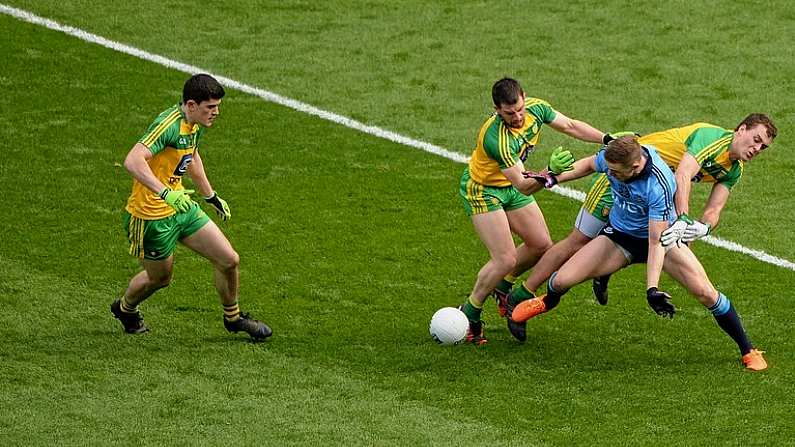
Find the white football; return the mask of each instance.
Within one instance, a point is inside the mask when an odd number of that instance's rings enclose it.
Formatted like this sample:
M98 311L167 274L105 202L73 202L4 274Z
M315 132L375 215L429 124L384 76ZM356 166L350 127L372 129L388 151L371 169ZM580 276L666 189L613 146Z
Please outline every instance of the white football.
M430 322L429 329L431 337L440 345L454 345L459 343L464 340L469 326L468 319L464 313L457 308L451 307L444 307L435 312Z

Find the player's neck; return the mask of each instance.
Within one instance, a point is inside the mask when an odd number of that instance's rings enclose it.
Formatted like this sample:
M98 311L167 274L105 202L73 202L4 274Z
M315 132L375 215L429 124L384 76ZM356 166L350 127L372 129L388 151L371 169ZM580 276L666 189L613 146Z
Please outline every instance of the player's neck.
M185 120L188 125L193 126L196 122L191 120L187 108L185 104L180 104L179 106L182 112L182 114Z

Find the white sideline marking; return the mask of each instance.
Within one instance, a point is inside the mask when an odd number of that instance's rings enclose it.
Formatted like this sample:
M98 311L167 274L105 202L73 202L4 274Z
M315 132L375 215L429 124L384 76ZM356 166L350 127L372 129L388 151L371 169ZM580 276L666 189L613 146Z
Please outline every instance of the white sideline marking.
M461 163L467 163L469 158L460 153L447 150L441 147L374 126L368 125L344 116L317 108L313 106L272 92L248 85L194 66L182 63L84 31L80 29L58 23L23 10L8 6L0 3L0 12L18 19L64 33L95 44L179 71L191 74L202 73L209 73L225 86L298 111L305 113L378 137L404 145L412 147ZM707 235L703 241L711 245L750 256L760 261L795 271L795 263L766 253L762 251L751 249L730 241ZM586 196L584 192L556 185L551 191L563 196L582 202Z

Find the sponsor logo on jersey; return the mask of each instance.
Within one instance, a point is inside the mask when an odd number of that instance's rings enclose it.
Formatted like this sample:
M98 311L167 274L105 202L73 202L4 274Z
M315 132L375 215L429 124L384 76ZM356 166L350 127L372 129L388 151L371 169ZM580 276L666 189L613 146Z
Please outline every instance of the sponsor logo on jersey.
M184 154L178 163L173 174L175 176L183 176L187 171L188 166L192 161L192 153L187 153L189 154Z

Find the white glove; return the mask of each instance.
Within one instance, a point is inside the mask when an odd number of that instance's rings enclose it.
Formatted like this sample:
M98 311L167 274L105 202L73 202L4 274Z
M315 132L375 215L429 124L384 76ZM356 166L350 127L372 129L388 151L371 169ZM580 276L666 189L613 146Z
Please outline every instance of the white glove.
M684 242L691 242L704 237L709 234L711 229L710 225L703 223L699 221L694 221L692 224L688 225L684 231L683 235L681 239Z
M678 218L671 226L662 233L660 241L665 248L671 246L675 243L678 247L680 243L687 227L693 224L693 220L686 214L682 213Z

